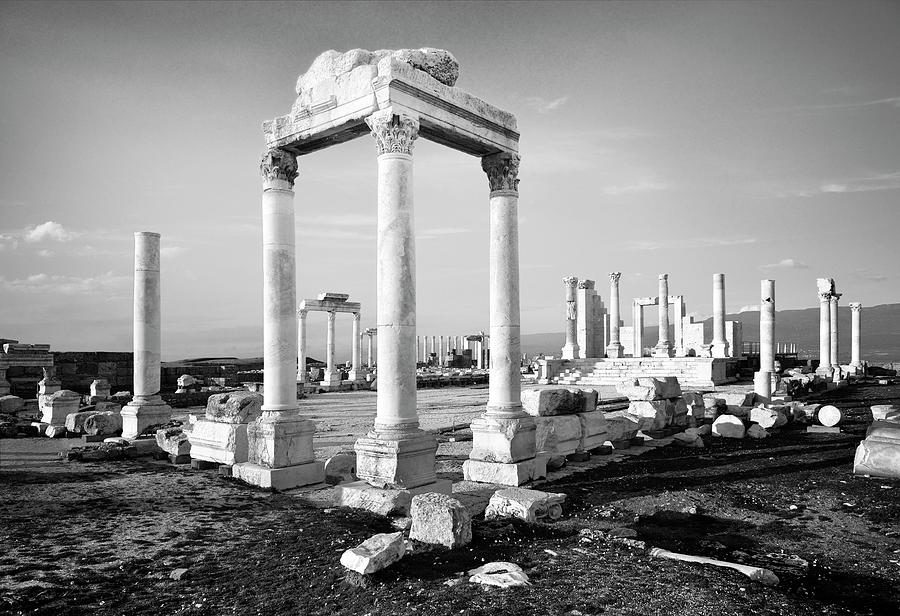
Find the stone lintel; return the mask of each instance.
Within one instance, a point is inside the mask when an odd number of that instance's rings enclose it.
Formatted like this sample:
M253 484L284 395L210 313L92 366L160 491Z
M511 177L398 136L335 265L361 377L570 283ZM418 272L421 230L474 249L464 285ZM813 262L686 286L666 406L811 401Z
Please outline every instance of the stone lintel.
M376 111L391 108L398 114L408 114L420 121L419 136L478 157L501 152L517 152L519 136L514 115L492 106L458 88L444 85L426 73L402 61L392 61L371 65L363 65L335 78L326 79L302 94L298 100L313 100L312 104L305 105L296 103L291 113L264 122L263 129L268 148L282 148L299 156L370 133L364 119Z
M54 365L53 356L49 354L21 355L6 355L0 354L0 369L12 367L51 367Z
M318 295L317 298L320 302L321 301L346 302L349 298L349 294L338 293L328 292L323 292Z
M659 301L659 297L645 297L643 298L634 298L633 302L636 305L644 306L653 305L658 305Z
M297 311L305 311L309 312L314 311L352 313L357 313L361 311L361 303L357 302L352 302L328 300L321 300L303 299L300 303Z

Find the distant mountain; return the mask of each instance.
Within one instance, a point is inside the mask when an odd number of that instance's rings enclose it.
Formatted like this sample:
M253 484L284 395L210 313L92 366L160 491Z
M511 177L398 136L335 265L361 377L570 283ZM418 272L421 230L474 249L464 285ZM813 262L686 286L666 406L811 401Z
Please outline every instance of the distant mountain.
M900 303L863 307L861 317L861 354L863 359L879 362L900 360ZM802 356L817 357L819 334L819 308L776 311L776 342L794 342ZM565 338L564 332L527 334L522 336L522 351L530 357L541 352L559 357ZM848 306L839 306L838 319L840 338L839 350L841 362L849 362L850 354L851 311ZM725 315L727 320L740 321L743 325L743 340L759 341L759 311ZM647 345L653 345L658 338L656 326L645 328L644 338ZM703 321L707 341L712 339L712 317ZM648 309L645 314L645 320L655 319L655 315Z

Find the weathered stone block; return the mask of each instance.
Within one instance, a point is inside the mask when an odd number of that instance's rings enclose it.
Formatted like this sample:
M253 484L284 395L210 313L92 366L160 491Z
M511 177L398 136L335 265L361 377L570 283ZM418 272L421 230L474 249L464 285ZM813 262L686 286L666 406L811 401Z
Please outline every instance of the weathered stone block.
M522 403L524 411L533 416L551 416L569 414L581 411L584 405L583 398L579 398L574 392L561 386L541 389L522 390Z
M853 472L858 475L868 475L891 478L900 478L900 424L893 424L889 422L885 422L870 432L857 448L854 461Z
M66 417L69 413L78 412L80 404L80 395L73 391L69 390L59 390L52 394L48 395L42 395L39 399L42 412L42 416L41 421L52 425L64 426Z
M24 408L25 404L23 399L17 396L9 395L0 397L0 413L7 414L15 414Z
M248 461L249 452L247 424L237 423L226 423L205 419L197 421L187 436L190 446L190 452L192 459L201 460L231 465Z
M578 446L578 450L583 451L587 451L602 445L607 439L606 416L601 412L595 411L593 412L582 413L576 414L580 422L581 434Z
M745 428L741 419L732 415L725 414L718 417L712 424L712 434L721 437L742 439L745 435Z
M531 417L507 419L485 415L472 421L471 426L473 437L473 446L470 459L508 464L533 458L536 452L535 445L535 434L536 430L535 421Z
M356 547L346 551L342 554L340 561L343 566L361 574L370 574L385 568L398 561L405 555L405 543L402 532L377 534L366 540Z
M356 468L356 461L357 457L355 452L341 452L331 457L326 461L324 466L325 476L325 482L332 485L357 481Z
M900 421L900 406L891 404L886 404L884 405L872 405L871 410L873 418L873 421L888 420Z
M764 429L773 428L779 428L787 423L787 418L781 410L770 407L759 406L751 409L749 416L749 420Z
M211 395L207 402L206 419L217 422L234 424L241 423L249 423L259 417L262 412L263 396L258 393L240 391Z
M158 447L171 456L178 457L190 454L191 450L191 445L188 434L180 427L174 427L157 430L155 438Z
M551 493L517 487L498 490L492 496L484 514L486 520L511 517L516 517L531 523L558 519L562 514L562 505L565 500L565 494L559 493Z
M766 429L759 424L754 423L747 429L746 434L748 437L756 439L762 439L766 438L770 435Z
M619 441L627 441L634 437L640 428L640 422L634 417L629 415L627 411L615 411L606 414L607 440L612 442Z
M113 411L104 411L95 413L85 419L83 426L83 430L85 434L93 436L105 435L110 436L121 432L123 424L122 416L118 413Z
M471 516L465 506L458 500L448 495L435 493L424 493L412 498L410 513L411 520L410 539L426 543L443 545L449 548L454 548L471 543L472 536Z
M674 415L674 406L667 400L654 400L652 401L634 401L630 404L627 412L637 421L641 430L659 430L664 428L669 422L669 417Z
M656 399L666 399L679 397L683 394L677 377L671 376L667 376L662 378L650 377L639 377L637 380L637 385L643 387L653 387L655 391Z
M581 423L577 415L566 415L551 417L535 417L536 433L535 443L537 451L561 455L566 455L577 451L581 436Z

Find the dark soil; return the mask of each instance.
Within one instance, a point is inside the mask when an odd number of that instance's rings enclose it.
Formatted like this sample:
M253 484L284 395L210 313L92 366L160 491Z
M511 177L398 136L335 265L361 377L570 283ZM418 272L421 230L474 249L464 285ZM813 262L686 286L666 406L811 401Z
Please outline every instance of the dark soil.
M377 532L392 531L388 519L348 509L315 509L296 497L250 489L214 475L141 461L58 465L0 472L0 614L211 614L425 614L429 616L456 614L662 614L717 615L734 614L900 614L900 481L852 476L853 452L870 419L868 405L900 400L900 386L865 385L840 391L832 400L850 416L841 435L816 435L790 429L763 441L713 439L707 449L664 448L572 476L540 488L568 494L567 517L554 524L537 526L475 519L473 544L453 552L419 545L395 566L368 577L347 574L338 561L342 552ZM650 547L768 567L781 578L778 587L765 587L732 570L650 557ZM496 559L522 565L532 586L490 591L468 583L464 571ZM178 581L169 576L178 567L188 570ZM610 539L608 533L633 536L629 541Z

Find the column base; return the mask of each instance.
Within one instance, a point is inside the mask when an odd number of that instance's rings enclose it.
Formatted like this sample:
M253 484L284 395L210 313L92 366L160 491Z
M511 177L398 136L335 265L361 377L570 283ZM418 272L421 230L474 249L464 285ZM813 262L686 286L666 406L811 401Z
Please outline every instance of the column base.
M821 366L815 370L815 375L820 376L830 379L833 377L834 372L833 368L829 365L830 366Z
M668 358L672 356L671 348L667 346L657 346L653 348L652 356L656 358Z
M545 478L547 473L547 456L541 455L530 459L512 463L504 463L470 459L463 462L463 473L465 481L513 486L519 486L536 479Z
M433 436L417 428L393 431L375 429L357 440L354 448L357 454L357 477L375 488L410 489L436 482L435 459L437 443Z
M323 386L339 386L341 382L341 375L340 371L336 371L330 372L326 370L323 375L323 379L319 382Z
M728 357L728 343L726 342L716 343L718 342L713 342L710 346L710 350L712 358L724 358Z
M122 409L121 413L123 425L122 432L122 437L127 439L136 437L142 434L150 427L165 425L171 421L172 409L162 401L161 397L157 395L143 397L136 397Z
M452 481L445 479L436 479L436 481L412 488L378 488L364 481L357 481L338 486L336 505L367 510L380 515L387 515L408 516L412 497L424 493L439 493L448 495L452 493Z
M561 352L561 358L564 359L572 360L576 359L579 353L579 348L577 344L573 344L571 345L567 344L562 347Z
M356 369L354 368L349 371L347 380L353 382L358 382L365 381L367 373L364 369Z
M303 486L324 483L324 463L319 461L312 462L279 468L270 468L249 462L240 463L232 465L232 477L239 479L249 484L264 488L271 488L280 491Z
M522 412L504 417L489 412L472 421L473 448L468 459L488 462L510 464L535 458L536 453L536 424L534 418Z
M773 388L772 383L773 373L766 371L758 371L754 373L754 389L755 397L760 401L767 403L771 402Z
M623 356L624 351L624 347L620 344L611 344L606 347L606 354L608 358L619 358Z
M188 433L188 439L191 445L189 454L192 459L201 460L229 465L248 462L248 438L247 433L248 425L243 423L235 424L211 421L204 418L196 421L193 429Z

